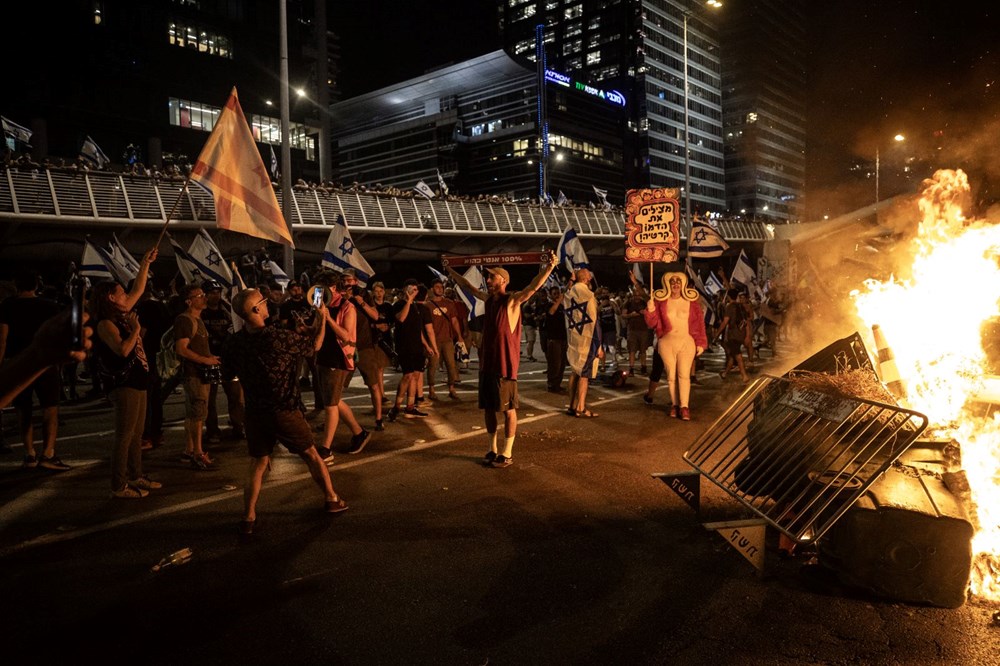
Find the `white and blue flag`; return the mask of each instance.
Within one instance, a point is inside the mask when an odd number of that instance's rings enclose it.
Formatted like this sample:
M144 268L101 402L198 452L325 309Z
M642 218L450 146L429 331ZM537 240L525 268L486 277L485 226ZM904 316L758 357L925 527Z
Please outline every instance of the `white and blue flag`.
M339 271L343 271L350 268L354 270L359 284L365 287L373 276L374 272L352 240L350 232L342 216L338 215L327 242L321 262L323 266Z
M229 266L212 239L205 229L200 229L189 248L187 254L191 261L195 263L204 279L210 279L218 281L223 287L228 289L233 286L234 280Z
M580 268L589 268L589 261L575 230L572 225L568 224L565 231L558 244L556 251L559 263L572 273L574 271Z
M756 283L756 274L744 250L741 250L732 274L730 280L738 282L749 288L755 287Z
M592 379L597 377L598 357L602 343L596 296L586 283L577 282L566 293L563 304L567 325L567 361L572 371L580 377Z
M279 284L283 292L287 289L290 279L286 273L283 270L275 261L268 259L265 265L273 280Z
M689 258L703 259L719 257L730 247L716 229L703 220L694 218L688 245L688 254Z
M710 296L715 296L725 288L721 281L714 272L710 272L704 284L706 293Z
M457 295L466 306L469 311L469 320L481 315L485 315L485 303L477 299L474 294L463 286L459 285ZM474 287L480 291L487 291L486 281L479 266L471 266L462 276Z
M115 261L128 275L130 280L135 278L138 275L140 268L139 262L128 251L117 238L113 233L111 242L109 245L109 251L112 257Z
M110 163L110 160L91 137L88 134L79 152L79 157L101 170Z
M423 180L419 180L414 187L414 191L420 194L429 200L435 198L435 193Z
M114 280L120 284L123 288L127 288L132 278L127 271L112 255L110 251L95 245L88 238L85 242L85 246L79 272L81 276L92 278L96 281Z

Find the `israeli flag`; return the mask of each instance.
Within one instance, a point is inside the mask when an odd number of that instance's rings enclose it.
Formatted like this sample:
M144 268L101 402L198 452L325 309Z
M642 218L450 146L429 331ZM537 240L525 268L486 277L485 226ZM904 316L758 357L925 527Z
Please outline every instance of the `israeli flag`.
M138 275L140 267L139 263L118 240L114 233L108 250L115 261L128 275L130 280L135 278Z
M702 259L719 257L730 247L716 230L703 220L694 218L688 248L688 257Z
M265 264L265 266L272 276L272 279L280 285L283 292L285 291L290 280L288 276L276 262L272 260L268 260Z
M273 144L270 147L270 168L272 176L276 182L280 179L279 163L273 148Z
M462 286L457 291L458 296L466 306L469 311L469 320L481 315L485 315L485 303L477 299L473 293ZM478 266L472 266L462 275L466 280L477 289L485 292L487 288L486 282L481 270Z
M0 116L0 121L4 134L24 143L30 147L29 141L33 133L32 131L22 126L15 123L4 117Z
M359 284L365 287L374 275L374 271L361 254L360 250L355 246L343 217L339 214L332 229L325 248L321 263L325 267L340 271L350 268L354 269Z
M748 287L756 284L756 274L744 250L741 250L732 274L730 280L738 282Z
M226 261L210 236L205 229L200 229L188 250L188 255L197 265L204 279L212 279L218 281L223 287L228 288L233 287L234 279L232 273Z
M557 205L562 206L568 203L568 199L561 189L556 200Z
M710 296L714 296L723 291L725 287L713 271L704 282L705 292Z
M114 280L120 284L123 288L127 288L131 278L128 273L112 256L110 252L93 244L89 239L86 239L80 270L80 275L86 277L95 279L95 281Z
M434 276L435 280L440 280L446 283L450 281L447 275L446 275L428 264L429 271L430 270Z
M449 190L447 185L439 170L437 170L437 177L440 191L443 196L447 196L449 194Z
M434 198L435 194L431 188L422 180L421 180L414 186L414 190L418 193L430 200Z
M103 168L110 163L110 160L88 134L79 152L79 157L100 169Z
M572 272L580 268L589 268L589 261L580 241L575 231L572 226L568 224L564 233L560 240L556 250L559 262L562 265L569 271Z

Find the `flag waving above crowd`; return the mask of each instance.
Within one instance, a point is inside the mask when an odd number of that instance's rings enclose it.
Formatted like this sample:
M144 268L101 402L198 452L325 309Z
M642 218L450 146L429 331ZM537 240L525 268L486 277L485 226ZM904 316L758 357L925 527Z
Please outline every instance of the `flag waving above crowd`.
M558 244L556 253L560 264L564 266L568 271L572 272L580 268L585 268L589 267L589 261L575 230L570 224L568 224Z
M720 257L730 247L719 233L704 220L694 217L688 249L688 256L697 259L703 259Z
M342 216L338 215L330 234L321 261L322 265L340 272L349 268L354 269L359 285L366 286L375 273L352 240L350 232Z
M110 160L88 134L79 152L79 157L98 168L103 168L110 163Z
M213 196L216 209L217 225L221 228L295 247L281 211L267 171L239 103L236 91L234 87L229 98L191 173L191 182L204 188Z

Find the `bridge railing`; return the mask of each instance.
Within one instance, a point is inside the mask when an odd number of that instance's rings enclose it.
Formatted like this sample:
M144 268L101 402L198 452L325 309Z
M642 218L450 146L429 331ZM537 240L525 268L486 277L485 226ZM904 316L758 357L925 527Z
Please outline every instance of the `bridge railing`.
M625 219L623 212L575 207L544 207L521 204L497 204L485 202L399 197L375 193L306 189L293 191L293 228L328 228L342 215L349 227L375 232L422 234L430 232L493 236L509 234L550 236L561 234L570 223L580 236L602 237L620 237L624 235ZM123 224L163 224L169 214L172 221L214 226L215 210L211 196L198 187L183 188L183 181L98 171L78 172L51 169L27 170L12 168L0 173L0 219L78 219L117 226ZM742 220L721 220L719 229L726 240L763 241L770 237L762 223ZM283 194L277 191L279 205Z

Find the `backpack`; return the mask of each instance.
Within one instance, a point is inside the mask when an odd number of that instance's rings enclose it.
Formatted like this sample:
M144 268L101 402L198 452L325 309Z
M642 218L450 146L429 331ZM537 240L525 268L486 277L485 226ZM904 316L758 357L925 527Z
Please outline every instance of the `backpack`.
M174 332L174 327L172 326L165 331L160 340L160 349L156 355L156 370L162 380L167 380L173 377L179 372L181 365L180 358L176 355Z

